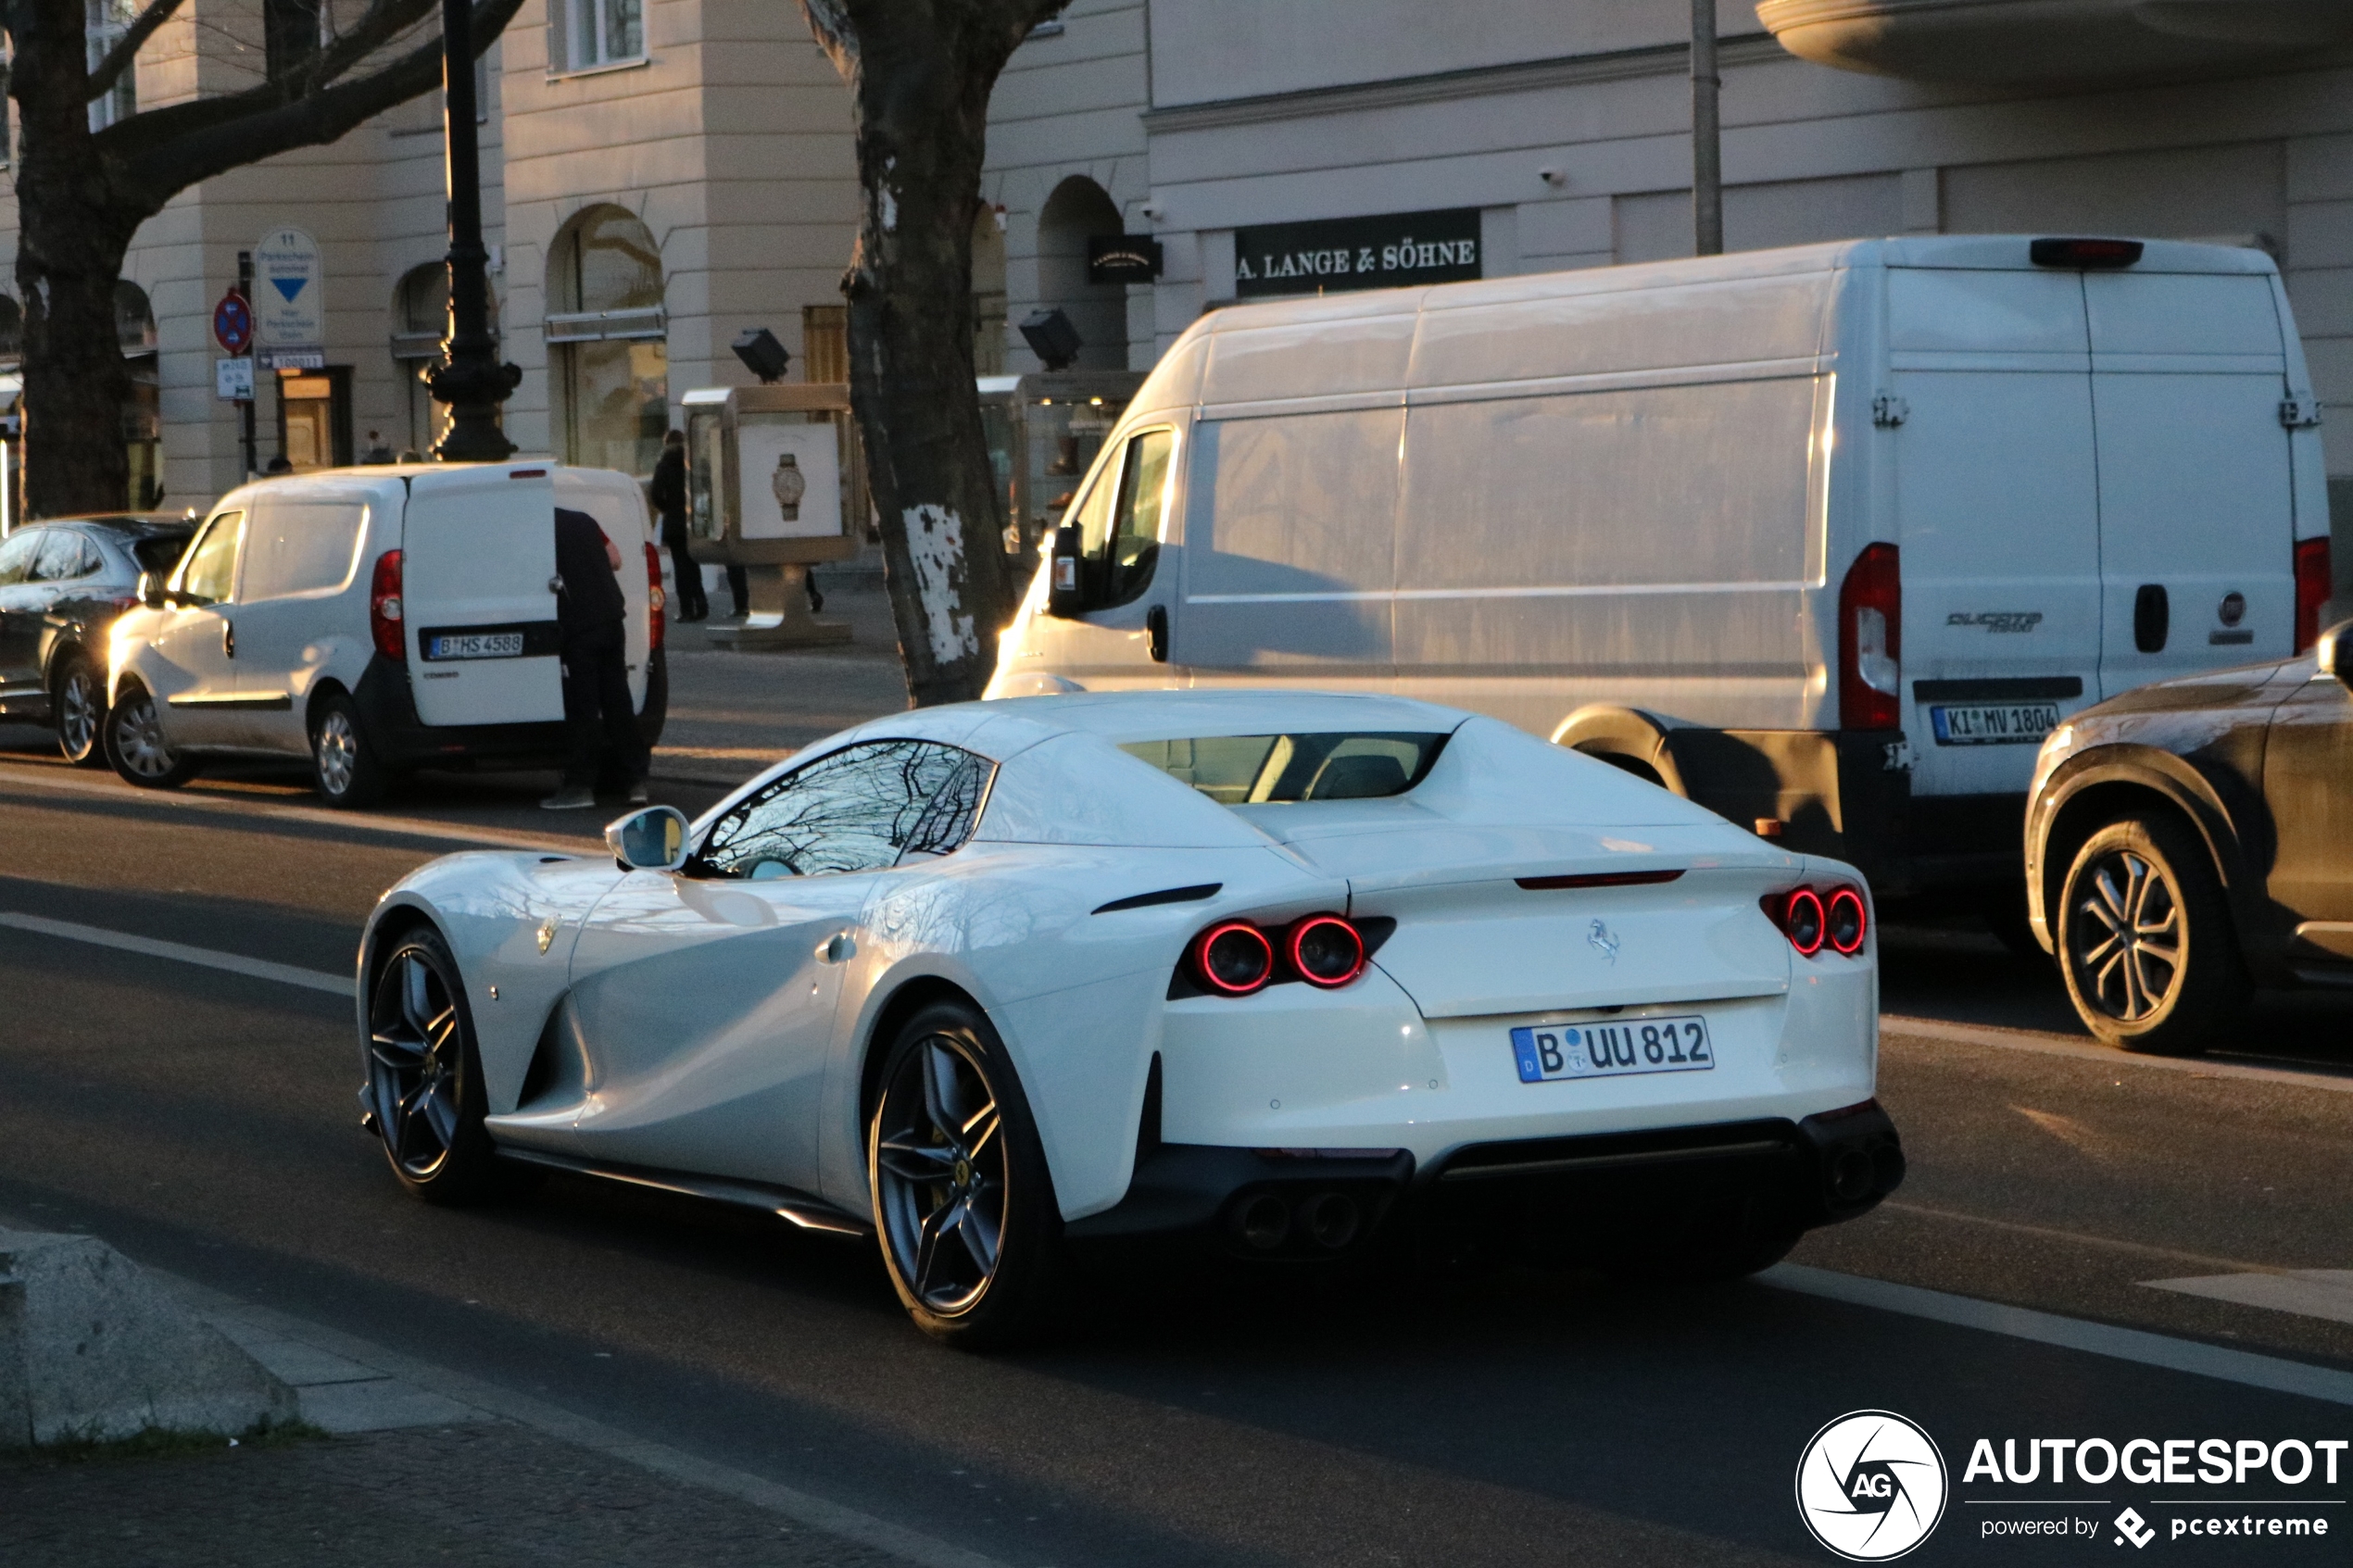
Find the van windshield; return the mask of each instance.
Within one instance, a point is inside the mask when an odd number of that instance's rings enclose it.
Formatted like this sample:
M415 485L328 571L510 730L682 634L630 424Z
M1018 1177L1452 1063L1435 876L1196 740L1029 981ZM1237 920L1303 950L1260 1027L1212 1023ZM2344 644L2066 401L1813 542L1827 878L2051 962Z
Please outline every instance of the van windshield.
M1127 743L1120 748L1226 805L1277 804L1390 797L1409 791L1428 773L1448 737L1443 733L1340 732L1191 737Z

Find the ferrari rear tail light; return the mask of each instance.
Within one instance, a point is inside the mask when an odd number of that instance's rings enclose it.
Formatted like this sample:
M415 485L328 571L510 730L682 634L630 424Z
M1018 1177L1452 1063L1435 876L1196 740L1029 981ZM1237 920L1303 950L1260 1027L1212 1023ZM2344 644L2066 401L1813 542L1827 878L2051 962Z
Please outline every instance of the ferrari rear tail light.
M1229 996L1249 995L1265 986L1274 977L1276 959L1274 947L1264 934L1247 922L1234 921L1213 925L1195 937L1189 952L1189 965L1197 982L1214 993Z
M1868 926L1868 919L1861 897L1853 887L1841 887L1831 894L1826 905L1828 940L1832 948L1843 955L1853 956L1862 948Z
M2295 603L2295 651L2299 654L2312 646L2318 638L2322 608L2332 594L2332 568L2329 541L2324 537L2297 541L2294 547Z
M1811 958L1827 949L1850 958L1861 953L1868 933L1869 916L1861 890L1846 884L1820 890L1806 885L1760 898L1760 907L1801 955Z
M1356 928L1342 917L1329 914L1308 916L1293 924L1286 940L1286 955L1303 981L1321 987L1335 988L1345 985L1362 972L1365 960L1365 946Z
M1820 897L1811 888L1799 888L1788 896L1784 904L1783 928L1792 944L1801 954L1810 957L1818 951L1823 944L1826 911Z
M1847 730L1891 730L1900 727L1901 600L1899 558L1895 545L1872 543L1861 552L1844 578L1839 598L1839 685L1841 727Z
M379 556L374 565L370 594L370 624L376 653L388 659L405 662L402 551L395 549Z
M666 596L662 586L661 560L657 546L648 541L644 547L648 580L649 632L649 650L661 650L664 645L666 623Z

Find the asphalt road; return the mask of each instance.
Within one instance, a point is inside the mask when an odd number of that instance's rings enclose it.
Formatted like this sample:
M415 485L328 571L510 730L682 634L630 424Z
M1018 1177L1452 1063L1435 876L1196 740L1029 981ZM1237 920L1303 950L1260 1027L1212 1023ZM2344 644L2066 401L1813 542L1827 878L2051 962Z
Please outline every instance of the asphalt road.
M1897 1198L1867 1219L1808 1237L1793 1261L1831 1273L1683 1293L1641 1293L1599 1278L1512 1272L1365 1290L1278 1289L1222 1278L1135 1271L1097 1280L1067 1343L991 1361L939 1351L908 1328L870 1251L733 1214L568 1178L501 1209L443 1212L403 1198L356 1124L350 1005L327 995L0 924L0 1217L100 1234L137 1259L1019 1565L1829 1562L1798 1524L1790 1478L1807 1436L1842 1411L1900 1411L1936 1436L1954 1478L1949 1516L1914 1561L2055 1561L2118 1553L2105 1522L2129 1502L2161 1530L2209 1505L2260 1513L2285 1500L2353 1531L2353 1456L2334 1486L2018 1486L1962 1479L1978 1437L2322 1438L2353 1436L2353 1323L2149 1286L2148 1280L2252 1275L2259 1297L2297 1270L2351 1270L2353 1009L2268 1003L2233 1053L2180 1069L2070 1046L2065 1028L1975 1039L1947 1024L2055 1024L2051 976L1960 932L1898 933L1885 954L1890 1010L1944 1022L1885 1033L1881 1096L1906 1134L1912 1175ZM0 762L0 914L23 913L327 972L348 969L359 923L380 890L422 859L488 838L551 831L515 785L447 781L371 820L312 811L262 784L179 800L13 759ZM2343 1562L2342 1541L2160 1538L2150 1549L2210 1561ZM2300 1394L2152 1365L2211 1345L2278 1357ZM2032 1311L2164 1336L2145 1342L2093 1330L2108 1355L2039 1342ZM2096 1539L1986 1538L1988 1522L2071 1513L2100 1524ZM1956 1311L1831 1299L1876 1280L1965 1298ZM556 836L575 844L595 823L556 820ZM2011 1321L1971 1302L2031 1309Z

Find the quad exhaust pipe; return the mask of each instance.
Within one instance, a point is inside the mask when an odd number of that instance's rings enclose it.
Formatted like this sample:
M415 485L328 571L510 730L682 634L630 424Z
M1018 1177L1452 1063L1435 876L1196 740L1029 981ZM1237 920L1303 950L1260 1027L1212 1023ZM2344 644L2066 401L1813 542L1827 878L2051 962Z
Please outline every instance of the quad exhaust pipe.
M1250 1251L1270 1256L1287 1249L1332 1254L1343 1251L1356 1240L1364 1229L1365 1216L1358 1200L1343 1191L1316 1191L1294 1202L1277 1192L1258 1192L1236 1207L1231 1229Z

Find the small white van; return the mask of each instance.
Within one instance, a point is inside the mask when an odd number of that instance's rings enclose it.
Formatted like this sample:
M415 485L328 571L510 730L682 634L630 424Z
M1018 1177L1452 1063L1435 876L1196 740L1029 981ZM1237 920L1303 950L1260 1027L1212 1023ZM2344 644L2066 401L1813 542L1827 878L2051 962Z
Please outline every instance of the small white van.
M1944 887L2009 898L2020 875L2022 802L2038 741L2075 709L2158 677L2289 654L2312 640L2330 576L2318 407L2275 264L2258 251L2162 242L1964 236L1894 239L1221 308L1194 324L1164 356L1107 443L1001 648L991 696L1141 685L1295 685L1394 693L1483 711L1629 768L1794 848L1856 862L1885 895Z
M266 479L237 488L218 503L166 581L143 580L144 607L128 609L113 626L106 736L109 759L125 780L150 788L180 785L212 758L308 758L319 795L338 807L369 804L394 776L409 769L559 766L566 756L555 592L554 511L561 506L592 514L623 554L630 691L650 746L666 715L662 591L647 505L636 481L623 473L524 459L494 464L371 466Z

